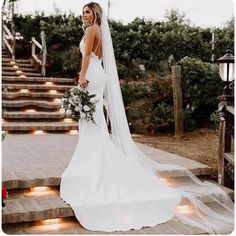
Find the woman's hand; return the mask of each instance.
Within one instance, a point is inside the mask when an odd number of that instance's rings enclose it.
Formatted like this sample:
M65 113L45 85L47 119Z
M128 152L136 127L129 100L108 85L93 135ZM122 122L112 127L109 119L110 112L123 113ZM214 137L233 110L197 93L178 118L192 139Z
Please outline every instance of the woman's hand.
M79 82L79 83L82 88L86 88L88 85L88 81L84 79L81 79L80 77Z

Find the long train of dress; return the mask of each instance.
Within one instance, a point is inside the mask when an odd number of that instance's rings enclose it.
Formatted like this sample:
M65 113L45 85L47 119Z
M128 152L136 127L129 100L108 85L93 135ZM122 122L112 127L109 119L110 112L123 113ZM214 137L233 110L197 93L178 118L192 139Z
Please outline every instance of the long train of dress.
M139 162L127 157L112 141L109 134L106 123L103 110L103 95L106 84L106 75L103 69L102 64L96 55L92 52L89 66L86 73L86 79L90 82L87 91L91 94L95 94L98 101L94 115L96 124L82 119L79 122L79 140L73 155L71 161L63 174L61 179L60 194L62 199L71 205L76 217L82 226L89 230L110 232L115 231L124 231L132 229L139 229L145 226L154 226L167 221L178 215L177 208L183 197L182 192L180 188L175 188L165 185L155 173L143 167ZM84 41L79 44L83 54ZM189 220L185 218L185 223Z

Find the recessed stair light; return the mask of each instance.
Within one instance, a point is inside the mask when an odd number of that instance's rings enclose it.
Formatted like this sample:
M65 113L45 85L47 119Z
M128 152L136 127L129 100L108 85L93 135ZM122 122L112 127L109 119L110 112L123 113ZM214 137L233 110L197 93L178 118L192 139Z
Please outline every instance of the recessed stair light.
M80 133L77 131L79 130L71 130L67 133L73 135Z
M55 84L52 82L45 82L45 85L50 86Z
M55 94L58 93L57 90L49 90L49 93Z
M46 134L46 131L42 130L37 130L33 131L33 134L36 135L42 135Z
M29 92L29 90L27 89L20 89L20 92L25 93Z
M24 111L28 112L36 112L36 110L34 109L28 109Z

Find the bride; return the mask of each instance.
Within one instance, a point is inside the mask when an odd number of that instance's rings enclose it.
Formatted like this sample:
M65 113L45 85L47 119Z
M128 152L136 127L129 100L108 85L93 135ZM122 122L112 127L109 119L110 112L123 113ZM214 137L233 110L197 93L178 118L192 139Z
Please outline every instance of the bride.
M82 66L78 81L80 86L87 90L91 94L96 94L97 101L94 116L96 124L84 119L79 119L79 140L71 160L61 178L60 193L61 198L71 206L80 224L88 230L113 232L114 231L126 231L132 229L140 229L145 226L153 226L166 222L174 217L186 224L200 228L211 234L220 233L226 230L233 230L233 204L229 197L218 186L206 181L202 182L187 169L177 165L157 163L142 153L133 141L130 134L125 113L119 82L109 26L104 12L98 3L90 2L83 7L83 23L89 25L85 30L85 34L80 43L80 49L83 56ZM225 216L218 214L205 204L203 199L198 196L203 195L229 213ZM171 170L171 177L175 176L176 186L170 187L163 181L163 177L167 178ZM111 135L109 132L103 110L105 104L111 127ZM181 178L188 179L189 186L182 186L177 182ZM189 212L180 211L178 207L184 204L188 206Z

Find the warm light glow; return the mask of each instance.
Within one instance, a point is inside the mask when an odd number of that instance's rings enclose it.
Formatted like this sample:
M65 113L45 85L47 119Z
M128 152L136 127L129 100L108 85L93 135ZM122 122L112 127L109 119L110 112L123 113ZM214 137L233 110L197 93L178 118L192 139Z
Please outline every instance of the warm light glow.
M36 135L41 135L46 134L46 131L40 130L37 130L33 131L33 134Z
M53 102L61 103L61 99L57 98L53 99Z
M24 75L19 75L20 78L26 78L26 76Z
M27 89L20 89L20 92L25 93L29 92L29 90Z
M17 70L17 71L15 72L19 74L23 72L21 70Z
M40 221L39 220L37 225L44 230L58 230L63 222L63 219L59 218L54 218L56 219L49 219Z
M161 181L166 185L171 185L171 182L166 178L160 178Z
M79 133L78 130L71 130L67 133L73 135L75 134L78 134Z
M15 64L15 61L11 61L10 64Z
M69 123L73 121L73 119L69 118L64 118L64 120L63 121L67 123Z
M26 196L41 196L50 195L54 195L58 194L58 192L52 188L50 187L35 187L31 188L29 192L25 193Z
M34 109L28 109L24 111L28 112L36 112L36 110Z
M177 206L177 209L178 213L185 214L189 214L193 212L194 211L193 208L188 205L181 205Z
M16 65L14 65L13 68L17 69L20 68Z
M61 108L59 109L58 110L58 111L63 112L65 111Z
M56 94L57 92L57 90L49 90L50 93Z
M46 82L45 85L50 86L55 84L52 82Z

